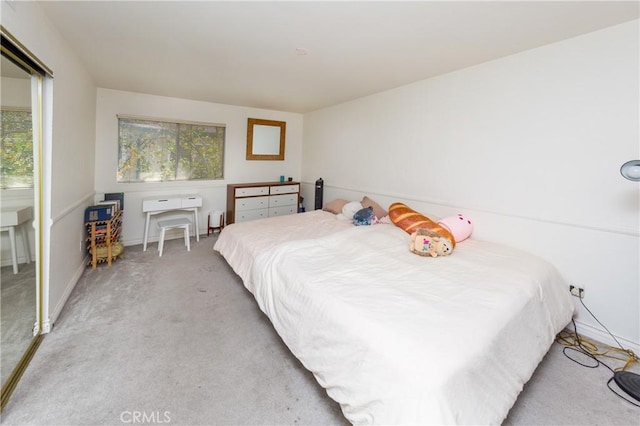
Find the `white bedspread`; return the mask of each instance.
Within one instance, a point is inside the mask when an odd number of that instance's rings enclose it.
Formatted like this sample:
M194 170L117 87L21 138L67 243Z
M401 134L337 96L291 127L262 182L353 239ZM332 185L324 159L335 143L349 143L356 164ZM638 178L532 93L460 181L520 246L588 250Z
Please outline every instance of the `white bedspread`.
M353 227L352 221L338 220L335 214L320 210L316 210L304 213L274 217L232 224L225 227L219 236L214 246L214 250L220 252L234 270L242 279L249 291L253 292L250 280L251 267L256 257L283 242L294 240L316 238L324 236Z
M553 342L555 336L571 319L573 307L566 284L554 267L539 258L505 246L472 240L459 243L451 257L423 258L408 251L409 235L392 224L356 227L318 239L294 241L281 244L257 256L251 272L252 290L260 306L290 349L313 374L329 396L339 403L347 419L356 424L499 424L505 418L523 387Z

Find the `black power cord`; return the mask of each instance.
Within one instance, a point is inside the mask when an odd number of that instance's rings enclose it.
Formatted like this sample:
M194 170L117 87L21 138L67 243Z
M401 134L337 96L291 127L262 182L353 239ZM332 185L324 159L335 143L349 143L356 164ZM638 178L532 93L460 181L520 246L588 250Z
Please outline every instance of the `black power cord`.
M596 357L599 356L607 356L606 353L599 353L597 347L592 343L583 338L578 334L576 324L572 317L572 322L574 329L575 343L570 343L568 337L559 335L557 341L564 345L563 354L572 361L584 367L591 368L598 368L601 364L608 369L613 374L607 382L607 388L617 396L632 405L640 408L640 404L632 401L619 393L611 386L611 382L615 380L616 376L621 374L625 369L638 360L634 352L623 347L615 337L595 316L587 307L581 299L580 300L582 305L597 322L608 332L618 345L621 351L627 354L629 357L625 365L621 370L617 372L608 365ZM569 356L570 351L579 353L594 361L594 365L587 364ZM586 348L582 342L588 343L591 348ZM626 373L629 375L633 375L633 373ZM620 358L611 357L618 360ZM634 398L636 396L629 395Z

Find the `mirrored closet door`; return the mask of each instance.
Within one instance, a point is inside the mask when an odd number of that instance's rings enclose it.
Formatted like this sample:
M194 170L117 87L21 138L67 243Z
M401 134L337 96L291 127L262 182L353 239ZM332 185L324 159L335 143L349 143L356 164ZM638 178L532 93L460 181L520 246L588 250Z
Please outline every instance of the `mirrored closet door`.
M41 206L42 90L44 74L3 29L2 42L0 101L1 132L0 137L0 208L1 212L0 225L1 232L0 239L0 342L1 354L0 377L2 385L2 408L4 408L21 375L41 340L41 302L42 298L41 269Z

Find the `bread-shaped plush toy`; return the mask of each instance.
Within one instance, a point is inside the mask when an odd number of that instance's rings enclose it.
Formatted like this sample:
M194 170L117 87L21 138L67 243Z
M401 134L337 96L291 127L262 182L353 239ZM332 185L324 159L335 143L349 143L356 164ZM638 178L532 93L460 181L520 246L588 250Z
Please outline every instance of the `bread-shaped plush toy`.
M449 230L402 203L394 203L389 206L389 216L392 222L397 226L401 228L410 234L419 229L426 229L435 234L450 241L451 251L455 248L455 239Z

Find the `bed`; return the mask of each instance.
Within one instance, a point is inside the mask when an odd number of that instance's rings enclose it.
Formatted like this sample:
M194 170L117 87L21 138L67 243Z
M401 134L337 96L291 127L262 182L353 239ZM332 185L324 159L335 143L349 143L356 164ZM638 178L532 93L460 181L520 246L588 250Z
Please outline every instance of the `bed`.
M408 249L409 235L392 224L356 227L323 213L295 215L293 229L301 230L305 221L314 231L290 232L285 222L268 219L226 227L215 246L239 275L290 350L314 376L330 397L339 403L346 418L354 424L497 424L503 421L523 387L552 344L555 336L571 319L573 308L566 284L553 266L535 256L501 245L470 239L459 244L451 256L431 258L414 255ZM264 235L278 234L276 239L266 239L256 246L252 238L236 238L250 228Z
M236 274L242 279L245 286L253 293L250 277L251 268L256 258L276 246L282 243L295 240L317 238L354 227L350 221L336 219L337 215L321 210L315 210L301 214L271 217L263 219L237 223L225 227L214 245L214 249L223 255Z

